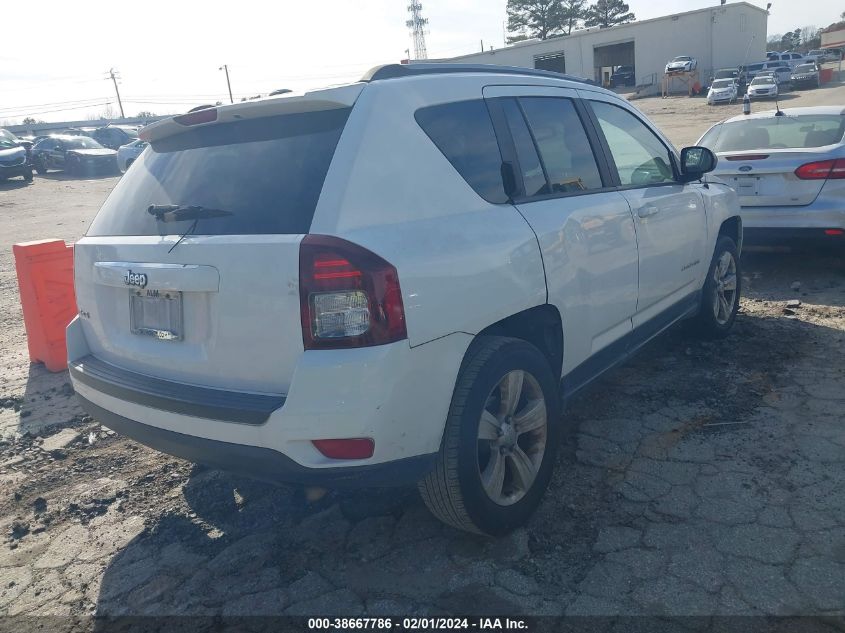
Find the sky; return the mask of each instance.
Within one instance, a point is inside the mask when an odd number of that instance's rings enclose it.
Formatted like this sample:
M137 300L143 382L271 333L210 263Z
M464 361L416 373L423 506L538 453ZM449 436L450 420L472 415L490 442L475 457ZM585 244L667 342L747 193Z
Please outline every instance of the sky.
M118 85L127 117L145 111L163 114L179 113L199 104L229 101L222 64L228 65L235 100L284 88L299 91L357 80L374 65L401 61L413 43L405 25L407 0L321 0L308 2L284 0L237 0L231 3L214 0L148 0L141 5L102 0L38 0L31 28L23 21L0 26L0 125L18 123L27 116L46 121L72 121L97 117L109 109L119 114L109 70L116 69L120 78ZM426 38L429 58L456 56L503 44L506 0L421 0L430 25ZM823 27L835 21L845 6L838 0L773 0L769 22L769 35L809 25ZM629 0L630 8L639 20L716 5L719 0ZM749 0L764 8L767 1Z

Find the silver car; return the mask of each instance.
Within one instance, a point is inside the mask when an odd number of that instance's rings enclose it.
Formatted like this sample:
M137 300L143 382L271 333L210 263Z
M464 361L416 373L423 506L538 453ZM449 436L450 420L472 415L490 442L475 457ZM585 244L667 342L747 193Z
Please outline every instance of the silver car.
M808 239L845 244L845 109L841 106L795 108L737 116L712 126L696 144L710 148L720 158L713 175L734 188L738 194L747 243L794 243Z

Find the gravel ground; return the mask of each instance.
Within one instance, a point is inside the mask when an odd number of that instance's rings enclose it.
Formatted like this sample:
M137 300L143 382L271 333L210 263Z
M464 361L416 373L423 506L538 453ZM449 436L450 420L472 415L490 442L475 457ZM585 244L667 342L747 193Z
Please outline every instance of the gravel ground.
M0 234L5 235L0 261L0 615L173 614L416 614L454 612L545 614L760 615L845 614L845 428L845 278L842 257L802 253L747 253L744 258L745 297L733 336L716 344L689 340L678 327L646 347L635 360L610 373L565 411L567 434L551 488L530 525L501 540L481 539L443 527L427 513L414 490L332 492L310 504L299 489L264 485L167 457L116 435L84 416L74 402L66 373L52 374L28 363L9 243L44 237L78 238L117 179L69 180L52 173L31 185L0 183ZM728 116L733 105L710 110L700 99L640 100L638 104L680 145L694 141L714 117ZM845 103L845 87L814 91L809 98Z

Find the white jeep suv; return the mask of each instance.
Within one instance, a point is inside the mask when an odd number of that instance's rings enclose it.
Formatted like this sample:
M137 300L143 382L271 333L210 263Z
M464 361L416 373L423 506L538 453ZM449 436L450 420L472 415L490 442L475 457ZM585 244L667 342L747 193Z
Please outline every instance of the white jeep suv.
M551 476L565 399L675 322L690 316L705 335L724 336L732 326L739 302L741 229L736 193L723 184L700 182L716 161L709 149L690 148L679 154L641 113L611 92L559 74L504 67L427 64L379 67L355 85L195 111L150 125L140 135L151 144L119 182L74 250L78 316L67 329L72 382L85 408L103 424L166 453L272 481L331 486L417 484L432 513L455 527L501 535L525 521L538 504Z

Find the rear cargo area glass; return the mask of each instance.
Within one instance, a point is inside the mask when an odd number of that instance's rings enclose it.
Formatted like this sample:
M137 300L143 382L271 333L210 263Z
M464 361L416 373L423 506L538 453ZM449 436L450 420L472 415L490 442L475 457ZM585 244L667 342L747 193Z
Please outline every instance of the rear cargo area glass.
M187 128L185 132L153 142L113 190L89 228L87 236L138 236L183 234L191 228L193 219L170 222L159 221L147 211L151 205L191 205L223 210L232 215L199 219L191 234L201 235L299 234L308 232L325 178L350 108L291 114Z

